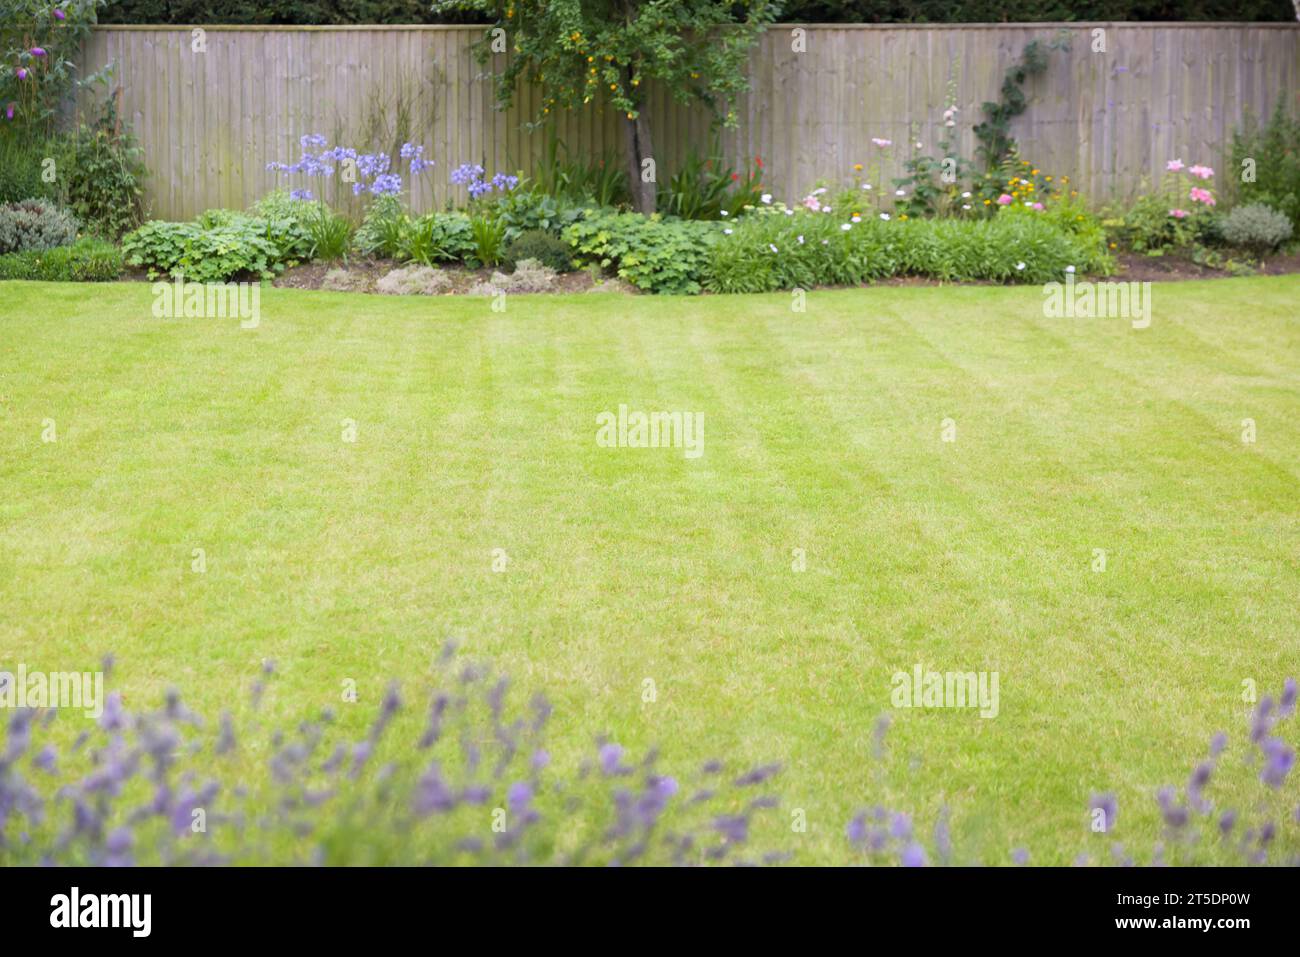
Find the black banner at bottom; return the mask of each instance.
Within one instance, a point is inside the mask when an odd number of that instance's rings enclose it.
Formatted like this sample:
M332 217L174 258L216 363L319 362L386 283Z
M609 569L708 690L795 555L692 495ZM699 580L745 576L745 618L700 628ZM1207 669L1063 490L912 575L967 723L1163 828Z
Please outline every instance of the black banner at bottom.
M781 929L846 928L866 922L874 929L922 929L926 939L955 939L971 932L1005 935L1053 927L1058 940L1123 939L1231 942L1290 934L1295 928L1295 873L1287 869L846 869L784 869L621 870L497 869L10 869L0 872L0 906L7 946L25 939L78 935L130 943L153 941L216 944L285 940L296 945L374 943L376 932L484 929L483 944L497 943L501 931L536 938L564 929L634 933L651 916L657 931L677 925L715 932L732 943ZM691 940L712 935L690 931Z

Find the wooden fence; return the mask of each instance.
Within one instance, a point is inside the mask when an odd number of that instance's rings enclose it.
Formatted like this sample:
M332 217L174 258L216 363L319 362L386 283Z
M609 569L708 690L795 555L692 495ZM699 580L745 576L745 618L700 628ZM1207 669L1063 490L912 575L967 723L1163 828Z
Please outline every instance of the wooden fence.
M846 182L859 162L885 184L915 143L937 155L946 105L957 105L960 152L973 157L982 102L996 99L1003 75L1030 40L1070 35L1071 50L1051 53L1047 73L1029 82L1030 106L1011 126L1025 156L1047 170L1068 175L1090 201L1130 194L1159 177L1168 158L1220 166L1226 144L1246 110L1267 114L1281 96L1300 107L1300 24L1132 24L773 26L751 55L752 92L735 105L740 124L719 136L724 153L736 165L762 156L768 188L781 199L796 200L819 178ZM245 207L276 185L315 185L267 171L269 161L295 162L300 135L317 132L360 148L389 147L401 137L422 143L437 165L422 175L411 191L416 208L430 208L465 196L448 182L448 172L463 162L480 162L490 171L533 170L549 134L527 126L539 109L537 90L524 88L511 112L494 109L491 69L476 62L469 48L482 28L447 26L308 27L206 27L199 43L189 27L97 27L85 51L83 69L88 72L115 62L122 108L144 147L149 170L148 203L155 218L187 218L208 207ZM651 90L649 106L661 181L689 149L706 150L714 137L704 111L679 105L662 90ZM555 118L554 130L572 152L591 153L623 147L616 113L595 107ZM1105 52L1094 51L1096 30L1104 30ZM873 146L872 138L892 140L890 148Z

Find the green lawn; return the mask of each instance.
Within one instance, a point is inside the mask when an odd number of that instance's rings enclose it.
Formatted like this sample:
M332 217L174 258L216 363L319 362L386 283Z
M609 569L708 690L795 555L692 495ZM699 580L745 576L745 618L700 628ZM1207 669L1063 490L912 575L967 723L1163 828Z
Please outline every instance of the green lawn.
M1023 844L1037 863L1068 863L1082 849L1108 860L1111 839L1087 834L1085 803L1090 790L1118 792L1122 839L1149 854L1158 785L1183 783L1214 731L1229 730L1240 759L1244 679L1271 693L1300 663L1296 616L1300 584L1300 276L1157 285L1150 329L1119 319L1044 319L1039 288L884 288L810 293L806 313L792 313L790 297L511 297L503 314L479 298L410 299L266 289L257 330L223 319L153 319L149 285L0 284L0 661L54 669L91 669L111 649L129 706L153 705L170 684L207 715L242 701L264 658L279 662L270 705L288 715L338 703L340 683L351 676L371 707L391 675L417 680L446 636L512 674L517 690L546 687L557 705L550 740L557 764L572 763L602 730L631 749L661 744L665 768L688 767L717 754L741 762L781 761L784 807L806 809L808 833L770 835L806 862L847 860L843 826L858 806L880 800L929 822L946 802L962 853L996 863ZM919 664L940 671L998 671L1001 713L890 708L891 675ZM597 446L596 415L619 407L704 413L704 454ZM884 759L873 758L872 727L886 713L892 721ZM207 573L191 571L193 549L205 550ZM806 572L792 571L794 548L806 549ZM940 441L943 419L955 421L956 441ZM510 557L505 572L492 571L494 548ZM356 421L356 442L342 442L343 420ZM643 679L655 681L657 701L642 702ZM55 420L57 442L41 441L45 419ZM1256 422L1257 441L1241 441L1245 418ZM1094 549L1106 550L1106 571L1093 572ZM1294 821L1279 840L1300 848Z

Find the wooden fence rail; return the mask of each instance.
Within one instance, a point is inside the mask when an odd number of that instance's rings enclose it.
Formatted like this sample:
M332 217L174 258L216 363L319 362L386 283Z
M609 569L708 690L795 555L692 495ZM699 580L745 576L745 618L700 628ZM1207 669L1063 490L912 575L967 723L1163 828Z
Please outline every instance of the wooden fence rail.
M1070 34L1070 51L1052 52L1047 73L1029 83L1030 107L1012 126L1025 156L1047 170L1068 175L1090 201L1131 194L1160 176L1167 158L1220 165L1229 138L1247 110L1265 115L1280 98L1300 108L1300 24L1099 24L897 25L774 26L751 55L752 92L735 105L739 126L719 134L724 154L737 165L763 157L766 183L777 197L796 201L819 179L848 181L854 163L885 163L875 176L886 183L915 142L936 154L946 105L958 106L957 138L964 156L973 156L981 103L997 98L1003 75L1029 41ZM151 172L147 200L153 217L188 218L208 207L246 207L277 184L308 186L266 170L268 162L297 160L299 136L313 132L363 148L390 147L404 133L437 162L412 189L413 205L425 210L465 196L447 177L462 162L482 162L488 170L531 171L545 148L548 133L525 126L538 111L538 91L524 88L509 113L494 109L491 68L476 63L469 48L482 28L453 26L299 27L206 27L200 45L189 27L101 27L89 39L82 66L88 72L115 62L123 114L134 125ZM653 90L650 107L661 180L690 149L708 149L714 134L703 110L679 106L662 90ZM613 110L594 108L558 116L553 129L572 152L621 149L622 134ZM1094 51L1094 30L1104 30L1105 52ZM890 139L893 147L873 147L872 138Z

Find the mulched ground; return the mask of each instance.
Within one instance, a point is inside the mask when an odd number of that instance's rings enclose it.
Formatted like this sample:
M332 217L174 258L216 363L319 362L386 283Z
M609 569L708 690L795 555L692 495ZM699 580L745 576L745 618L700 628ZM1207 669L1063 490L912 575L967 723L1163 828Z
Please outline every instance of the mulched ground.
M403 265L392 260L351 260L346 265L313 263L301 265L287 270L273 281L273 286L306 289L320 289L326 273L342 267L366 286L358 291L373 292L375 284L388 272ZM558 275L552 293L574 293L592 291L627 291L619 280L606 280L598 285L591 273L585 270L578 270L574 272ZM453 284L446 294L464 294L477 283L489 281L495 269L472 270L455 266L443 266L439 270L451 277Z
M1108 278L1113 281L1175 281L1226 278L1233 275L1226 270L1209 268L1186 259L1168 256L1154 257L1131 253L1118 253L1116 257L1117 273ZM347 265L310 263L287 270L273 281L273 286L304 289L319 289L326 274L334 268L345 268L365 285L359 291L373 292L375 283L389 271L401 265L393 260L351 260ZM591 271L583 269L558 276L552 293L607 292L639 294L635 288L615 278L605 277L599 283ZM489 280L494 270L448 266L442 268L454 281L447 295L464 294L477 283ZM1256 266L1255 275L1282 275L1300 273L1300 249L1287 255L1271 256ZM991 281L948 283L922 277L902 276L881 280L878 286L1000 285ZM129 270L122 276L124 280L147 280L144 270Z

